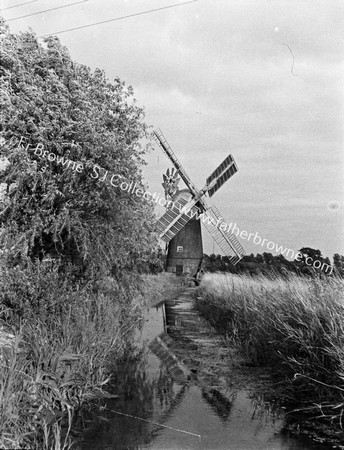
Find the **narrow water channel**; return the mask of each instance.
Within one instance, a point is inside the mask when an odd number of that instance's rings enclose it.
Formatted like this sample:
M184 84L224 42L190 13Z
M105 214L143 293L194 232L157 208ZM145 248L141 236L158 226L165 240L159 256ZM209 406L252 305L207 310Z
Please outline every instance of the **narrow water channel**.
M295 450L326 449L323 445L292 437L282 433L284 420L283 413L270 404L253 397L251 390L233 387L225 392L197 381L197 370L185 366L172 350L174 344L184 345L185 338L177 327L181 324L194 324L198 316L192 309L190 297L186 296L147 309L136 337L139 357L132 361L124 363L111 388L112 392L123 392L118 398L107 399L97 421L90 421L83 434L79 446L81 450L118 450L151 449L170 450L174 449L285 450ZM208 338L195 328L193 339L187 338L189 349L201 340Z

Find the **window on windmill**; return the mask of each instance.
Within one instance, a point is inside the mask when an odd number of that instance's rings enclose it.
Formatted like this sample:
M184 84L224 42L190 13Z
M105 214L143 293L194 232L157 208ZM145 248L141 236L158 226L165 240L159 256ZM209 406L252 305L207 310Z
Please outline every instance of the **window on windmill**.
M177 246L177 252L183 252L183 246Z

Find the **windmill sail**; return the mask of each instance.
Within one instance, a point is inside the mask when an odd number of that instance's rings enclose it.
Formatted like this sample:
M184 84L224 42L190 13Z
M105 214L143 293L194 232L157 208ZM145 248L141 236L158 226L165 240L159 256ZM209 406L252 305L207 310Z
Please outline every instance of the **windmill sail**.
M158 221L156 225L159 233L159 237L166 242L168 242L197 214L198 210L197 206L189 206L187 213L183 209L188 202L188 199L181 197L176 203L172 203L172 205L163 215ZM193 201L193 205L196 203Z
M236 238L234 234L227 232L216 226L222 218L218 210L215 206L212 206L206 210L205 215L211 218L210 220L204 220L203 223L207 230L224 253L230 260L234 265L241 260L245 253L243 248L239 242Z
M161 130L153 131L153 135L165 153L171 161L178 172L180 176L183 180L192 193L193 195L197 195L199 192L195 185L194 185L182 166L175 154L168 143Z
M238 170L237 166L232 156L228 155L227 157L209 177L207 178L206 183L211 188L207 191L210 198L227 180L235 174Z

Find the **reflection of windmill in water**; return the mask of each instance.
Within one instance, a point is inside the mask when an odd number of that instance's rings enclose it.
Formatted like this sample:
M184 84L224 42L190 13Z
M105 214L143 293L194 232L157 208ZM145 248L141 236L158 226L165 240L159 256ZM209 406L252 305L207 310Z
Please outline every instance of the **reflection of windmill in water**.
M197 397L201 396L204 401L209 404L214 412L221 420L225 421L229 418L233 401L235 400L235 392L222 392L215 388L208 388L197 383L197 374L195 377L184 364L174 353L169 347L169 336L162 334L149 344L149 348L160 360L165 370L161 370L158 382L154 384L162 401L161 402L162 409L159 410L159 417L154 418L162 424L166 422L171 415L177 415L176 411L186 399L186 393L188 403L195 401L197 402ZM166 379L172 375L173 382L166 382ZM176 390L173 381L177 383L180 388Z
M164 178L163 184L167 201L167 210L157 222L157 226L160 236L168 245L166 272L174 272L178 275L189 272L194 277L200 269L203 255L202 237L200 220L197 219L197 215L201 215L203 224L216 243L234 265L244 256L244 250L234 235L226 230L228 225L223 221L219 211L215 206L209 206L205 200L206 193L210 197L238 170L234 160L230 154L206 180L206 184L201 190L197 189L185 171L160 130L154 132L154 137L173 164L177 172L168 170ZM178 185L181 177L188 189L179 190Z

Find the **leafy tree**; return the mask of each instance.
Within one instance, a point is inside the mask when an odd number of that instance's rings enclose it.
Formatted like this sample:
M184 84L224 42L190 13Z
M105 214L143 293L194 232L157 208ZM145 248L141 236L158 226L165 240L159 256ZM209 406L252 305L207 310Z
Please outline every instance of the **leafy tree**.
M301 261L305 263L306 261L305 255L311 258L312 258L312 262L317 260L321 261L323 258L320 250L313 249L308 247L304 247L299 250L299 251L303 256L302 255Z
M264 259L262 255L261 254L257 254L256 256L256 260L259 264L263 264L264 263Z
M331 275L332 273L331 263L328 257L323 256L320 250L307 247L303 247L298 251L303 255L300 262L298 261L294 261L294 264L298 266L303 274L307 274L312 276L316 274L325 275ZM320 263L320 266L318 262L316 266L313 264L318 260Z
M335 268L336 272L339 276L344 276L344 256L337 253L335 253L333 257L333 264Z
M249 262L253 262L255 263L257 262L255 257L253 253L249 254L251 255L246 255L244 256L245 260L245 261Z
M93 72L87 67L72 61L66 48L62 46L56 37L44 38L44 45L39 44L32 31L16 35L10 33L8 27L1 21L0 30L2 44L0 74L2 83L1 98L3 107L0 134L2 146L0 155L7 157L10 163L6 170L0 174L0 181L12 188L8 195L10 200L0 212L0 224L5 231L1 236L3 247L10 245L12 258L17 256L35 258L49 255L93 272L101 270L119 273L130 264L132 252L142 252L154 247L153 208L150 201L111 185L111 176L116 175L125 181L145 190L141 169L146 148L142 148L141 141L146 133L143 110L136 105L132 89L117 78L110 84L103 71L97 69ZM80 171L41 157L38 148L78 163Z
M210 256L209 254L209 258L210 262L215 262L216 258L216 255L215 254L211 254Z
M270 253L266 252L263 253L264 262L268 265L273 265L274 260L274 256Z

